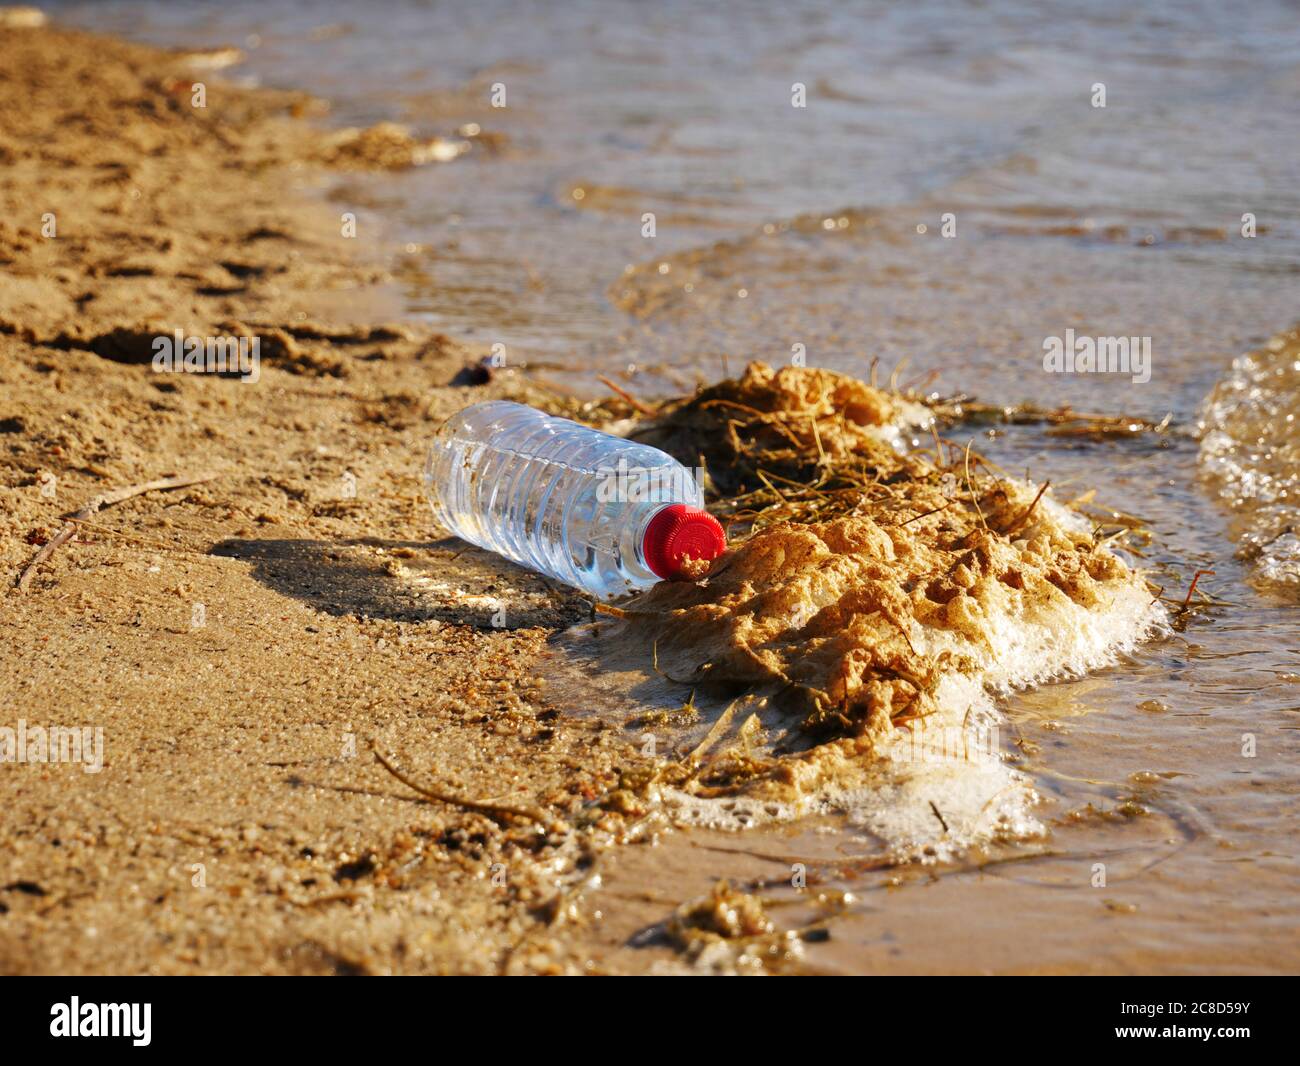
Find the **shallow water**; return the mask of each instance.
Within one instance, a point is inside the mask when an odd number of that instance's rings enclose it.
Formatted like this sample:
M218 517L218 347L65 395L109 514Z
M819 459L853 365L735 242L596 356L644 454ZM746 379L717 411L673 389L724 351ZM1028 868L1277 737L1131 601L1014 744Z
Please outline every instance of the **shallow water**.
M860 894L829 942L809 948L808 966L827 969L1290 970L1300 963L1294 831L1300 800L1300 606L1284 586L1260 584L1252 561L1234 558L1240 518L1198 474L1197 410L1234 358L1300 319L1300 24L1293 4L1191 5L915 4L842 7L831 3L571 5L541 15L500 0L452 6L410 2L298 5L260 2L53 4L70 21L163 43L243 44L249 60L232 73L329 97L338 122L406 121L432 135L472 122L508 138L503 149L400 175L348 178L335 195L407 250L401 283L409 314L507 351L573 388L596 393L595 373L612 373L646 395L737 371L749 359L786 363L801 344L807 363L869 375L872 363L939 392L1173 420L1167 441L1068 442L1028 426L962 434L1006 468L1051 478L1059 499L1096 488L1104 504L1144 518L1157 533L1145 563L1170 595L1182 596L1196 569L1213 569L1200 585L1223 602L1105 672L1013 697L1005 707L1051 834L978 871L959 864L898 875L853 870L873 844L841 824L759 830L726 845L769 857L742 858L669 837L660 860L624 856L624 878L677 899L718 875L787 877L798 860ZM1045 372L1044 339L1078 335L1150 338L1150 375ZM1288 378L1269 425L1281 455L1295 454L1296 378ZM807 85L807 108L791 107L793 83ZM507 108L488 105L495 83L505 84ZM1105 83L1106 108L1092 107L1095 83ZM1107 886L1094 888L1096 862L1107 863ZM644 213L655 214L656 236L642 236Z

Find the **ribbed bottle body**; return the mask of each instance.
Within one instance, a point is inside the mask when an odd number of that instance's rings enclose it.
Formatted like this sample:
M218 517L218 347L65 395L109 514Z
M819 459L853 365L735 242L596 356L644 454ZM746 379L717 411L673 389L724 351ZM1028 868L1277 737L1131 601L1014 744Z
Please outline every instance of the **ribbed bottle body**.
M646 527L657 512L674 502L702 507L703 495L695 478L680 464L658 449L614 436L508 401L489 401L468 407L449 418L436 432L425 464L424 487L436 519L456 536L606 600L660 581L647 565L642 548Z

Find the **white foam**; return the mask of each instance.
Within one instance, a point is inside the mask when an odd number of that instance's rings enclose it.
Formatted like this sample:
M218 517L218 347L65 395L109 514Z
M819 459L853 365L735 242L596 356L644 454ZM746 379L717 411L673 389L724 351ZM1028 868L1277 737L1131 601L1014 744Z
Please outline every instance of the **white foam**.
M897 397L890 397L895 407L893 420L885 425L866 427L867 435L890 446L900 453L904 453L917 444L911 435L916 431L927 430L937 422L934 413L931 409L919 403Z
M1203 403L1198 423L1201 436L1199 460L1203 474L1214 484L1225 504L1241 516L1241 556L1254 562L1257 576L1268 583L1300 589L1300 517L1296 511L1300 500L1300 357L1300 335L1293 331L1273 338L1260 350L1237 358Z
M826 785L795 803L778 804L746 799L702 799L666 789L661 798L674 819L682 823L732 829L820 813L839 813L877 837L888 853L898 861L942 861L980 843L1010 839L1032 839L1045 831L1033 812L1038 799L1031 779L1007 763L1005 747L997 742L1003 722L997 700L1015 691L1111 666L1145 639L1168 628L1167 613L1136 576L1129 582L1102 585L1102 602L1091 608L1062 600L986 617L991 648L978 647L958 634L913 623L909 638L920 655L936 655L946 650L974 658L979 667L972 673L952 672L943 678L935 695L940 711L924 720L924 735L900 729L865 781L852 787ZM1071 526L1087 525L1082 519L1044 497L1054 517Z

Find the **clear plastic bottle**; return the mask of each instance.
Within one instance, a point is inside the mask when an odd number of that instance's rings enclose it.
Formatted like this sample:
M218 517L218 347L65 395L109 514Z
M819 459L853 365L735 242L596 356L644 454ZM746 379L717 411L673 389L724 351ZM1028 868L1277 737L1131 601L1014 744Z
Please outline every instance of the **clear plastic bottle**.
M660 580L693 576L690 560L712 560L725 550L725 536L719 522L702 509L703 495L696 478L672 457L653 447L616 437L517 403L490 401L469 406L450 417L434 435L424 471L424 487L436 519L458 537L604 599L648 587Z

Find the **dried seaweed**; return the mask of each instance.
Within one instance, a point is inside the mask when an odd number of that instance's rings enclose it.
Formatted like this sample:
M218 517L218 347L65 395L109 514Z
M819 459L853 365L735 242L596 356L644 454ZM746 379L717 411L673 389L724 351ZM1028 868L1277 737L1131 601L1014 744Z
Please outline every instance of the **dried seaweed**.
M935 713L938 683L949 672L975 670L975 657L992 655L989 618L1095 607L1109 591L1143 583L1110 549L1115 540L1141 527L1141 520L1107 511L1090 534L1064 521L1059 504L1048 505L1048 490L1008 476L969 447L943 438L930 411L913 399L825 370L751 364L742 376L661 405L628 434L710 472L716 494L709 506L728 523L732 551L716 563L705 582L662 584L622 608L618 624L631 639L654 649L656 670L694 685L722 682L778 693L781 704L802 715L802 729L818 746L773 760L735 745L706 757L715 730L685 762L657 778L704 797L748 782L793 773L791 763L863 758L894 730ZM934 448L897 448L899 423L930 430ZM918 649L911 633L946 634L948 650Z

